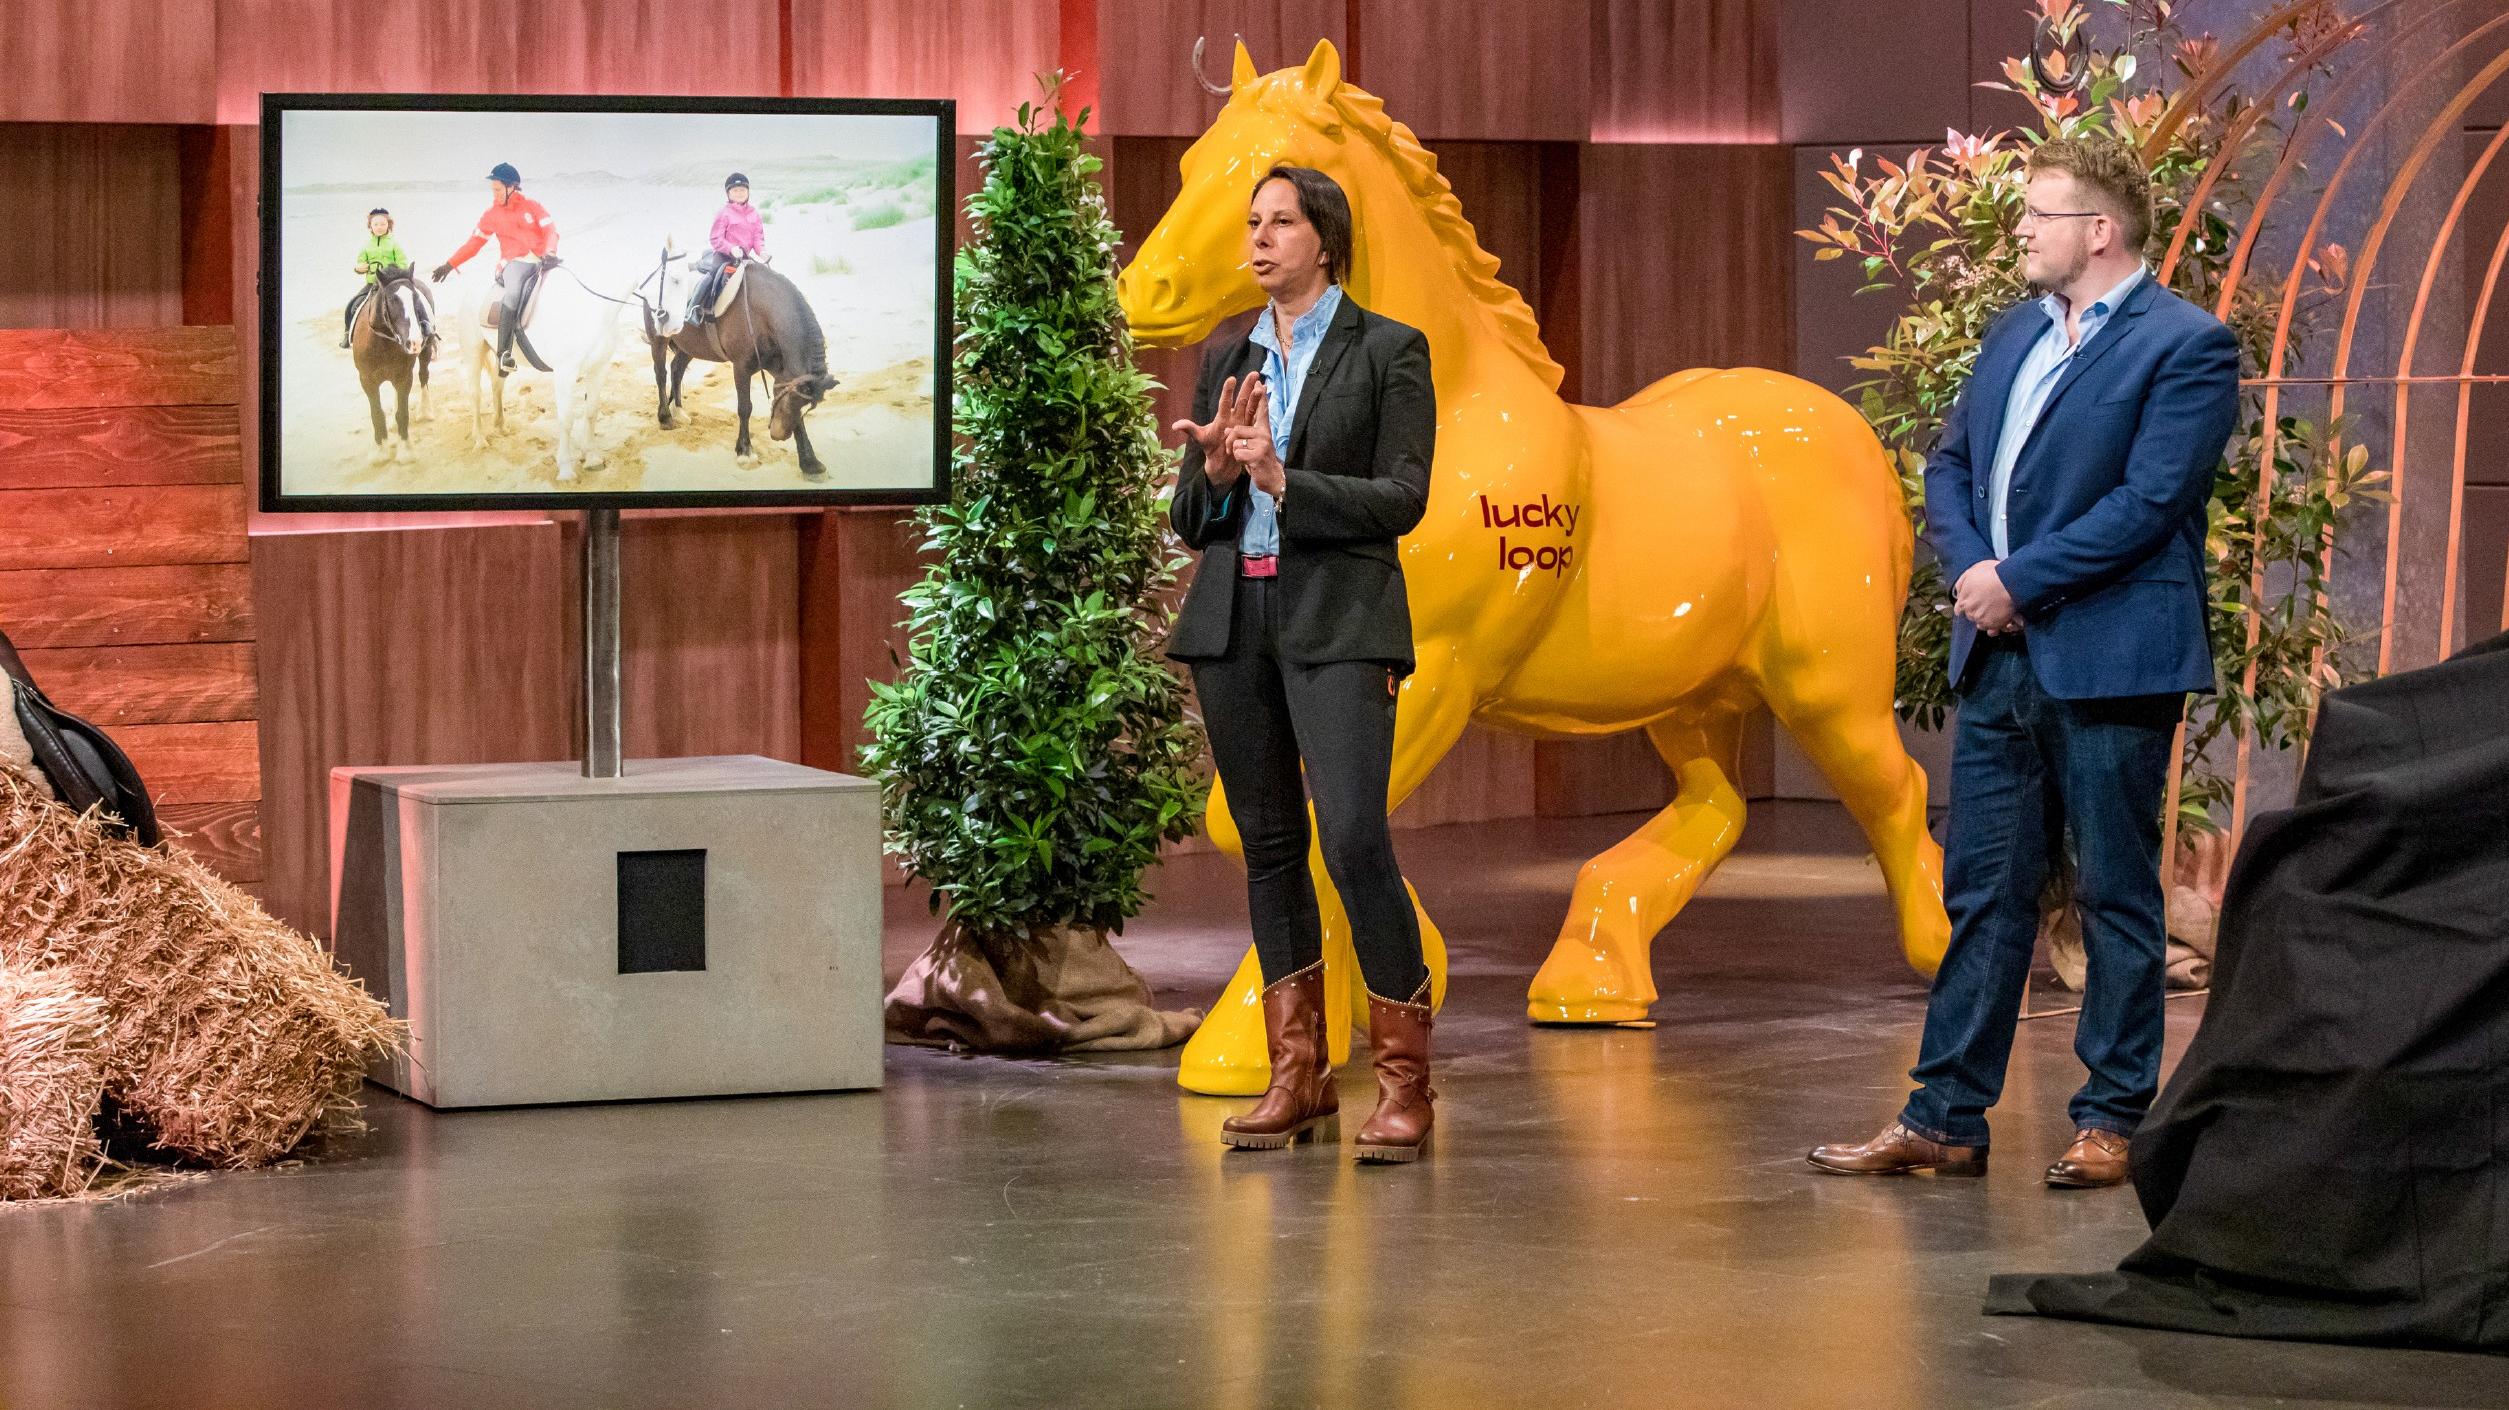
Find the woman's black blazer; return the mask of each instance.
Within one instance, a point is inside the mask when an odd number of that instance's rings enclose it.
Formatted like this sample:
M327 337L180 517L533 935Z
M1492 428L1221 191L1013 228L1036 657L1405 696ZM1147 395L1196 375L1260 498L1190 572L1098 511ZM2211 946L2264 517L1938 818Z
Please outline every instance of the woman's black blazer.
M1288 446L1277 593L1280 655L1300 665L1352 660L1384 661L1408 674L1414 663L1410 616L1396 541L1424 518L1437 430L1429 345L1420 330L1370 312L1345 296L1324 336L1303 386ZM1186 662L1220 658L1229 652L1235 592L1239 590L1239 542L1252 481L1241 477L1225 496L1205 477L1201 448L1189 440L1171 507L1171 524L1187 546L1201 552L1201 563L1166 648L1170 658ZM1260 372L1266 350L1249 340L1216 348L1205 358L1192 406L1195 421L1209 421L1224 381Z

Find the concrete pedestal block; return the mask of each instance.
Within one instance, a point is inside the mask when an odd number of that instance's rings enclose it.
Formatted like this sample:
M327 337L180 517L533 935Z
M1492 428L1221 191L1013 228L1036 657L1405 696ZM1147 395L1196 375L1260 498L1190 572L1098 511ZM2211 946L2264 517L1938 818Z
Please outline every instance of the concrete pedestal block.
M622 779L585 779L575 763L336 769L331 778L332 935L337 956L412 1028L408 1054L378 1067L374 1080L437 1108L866 1088L881 1084L881 863L878 789L868 781L753 756L631 761Z

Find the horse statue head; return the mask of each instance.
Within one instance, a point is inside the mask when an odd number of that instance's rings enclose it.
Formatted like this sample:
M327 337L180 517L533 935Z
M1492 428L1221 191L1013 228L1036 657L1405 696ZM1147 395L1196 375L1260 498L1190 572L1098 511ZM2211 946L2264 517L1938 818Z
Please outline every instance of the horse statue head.
M1228 103L1181 160L1182 191L1119 277L1119 298L1135 338L1146 346L1178 346L1200 342L1229 317L1261 307L1265 299L1246 262L1245 227L1254 184L1274 164L1319 169L1339 183L1353 208L1355 251L1343 281L1358 303L1423 328L1435 342L1449 331L1501 342L1554 390L1562 373L1542 346L1533 311L1498 275L1498 261L1482 249L1436 159L1406 126L1388 116L1381 100L1345 80L1338 50L1320 41L1302 66L1260 75L1242 41L1235 48Z

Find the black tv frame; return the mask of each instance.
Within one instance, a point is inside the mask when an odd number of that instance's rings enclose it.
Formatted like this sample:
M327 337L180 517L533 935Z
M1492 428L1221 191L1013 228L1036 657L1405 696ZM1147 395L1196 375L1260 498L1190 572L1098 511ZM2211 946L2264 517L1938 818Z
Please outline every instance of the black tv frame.
M269 351L282 345L281 320L275 297L259 296L259 508L266 513L372 513L622 509L900 507L948 501L950 496L953 443L951 356L955 336L952 288L957 203L954 99L767 98L763 97L264 92L261 107L260 271L280 269L279 199L271 175L281 170L281 116L287 112L355 110L731 114L931 117L935 123L935 177L940 187L935 205L934 484L928 489L815 489L535 492L484 494L287 495L282 493L279 469L279 366Z

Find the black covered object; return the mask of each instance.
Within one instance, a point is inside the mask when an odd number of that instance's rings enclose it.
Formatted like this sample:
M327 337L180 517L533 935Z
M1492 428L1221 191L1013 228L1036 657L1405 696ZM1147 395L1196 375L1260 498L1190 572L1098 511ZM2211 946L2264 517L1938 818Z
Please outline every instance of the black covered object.
M35 762L58 797L77 812L97 807L144 846L156 846L161 836L151 797L130 759L103 730L53 705L42 693L4 631L0 633L0 707L11 710L32 751Z
M2214 991L2204 1023L2133 1145L2133 1179L2153 1233L2113 1274L1998 1276L1989 1287L1988 1312L2055 1316L2215 1334L2509 1351L2509 635L2438 665L2328 695L2294 808L2258 817L2238 856L2225 895Z

